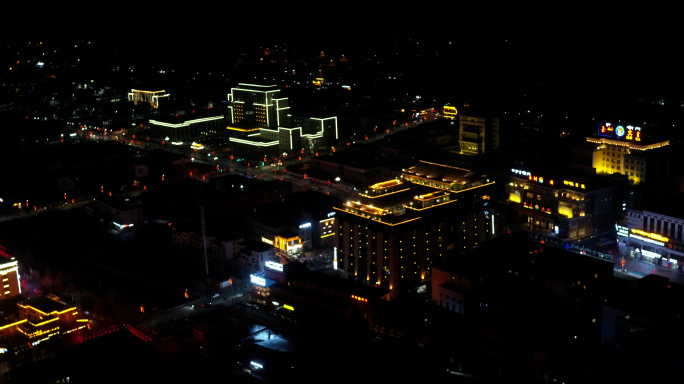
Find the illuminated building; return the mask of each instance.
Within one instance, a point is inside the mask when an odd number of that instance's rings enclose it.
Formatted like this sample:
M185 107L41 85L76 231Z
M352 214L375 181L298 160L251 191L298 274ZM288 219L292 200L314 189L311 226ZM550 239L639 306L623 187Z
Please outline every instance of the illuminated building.
M228 98L230 115L229 125L226 130L230 136L231 146L241 153L252 154L259 156L267 155L298 154L301 150L310 151L320 147L333 144L338 138L337 117L318 118L314 117L303 118L290 115L289 99L280 95L280 90L274 85L261 85L241 83L237 87L232 88Z
M263 270L262 272L250 275L250 282L252 285L252 301L262 305L269 306L271 303L270 297L271 295L271 288L276 282L276 281L265 277Z
M650 262L667 267L681 269L684 264L684 214L682 196L678 195L658 202L652 202L643 209L629 209L625 220L616 225L618 245L620 254L626 257Z
M287 121L287 117L289 113L289 104L287 98L280 97L280 90L274 85L261 85L241 83L236 87L232 88L228 98L232 119L232 123L237 125L256 126L266 128L276 129Z
M461 153L472 155L482 155L497 150L499 146L499 119L496 117L483 117L461 114L459 120L459 138Z
M158 91L149 91L132 89L128 94L128 100L136 105L139 103L146 103L150 104L154 108L159 108L159 99L167 97L171 95L164 92L164 90Z
M619 193L624 192L619 183L608 178L590 174L574 174L561 171L545 172L538 172L525 169L513 168L508 170L507 177L509 181L505 187L509 203L516 213L510 224L526 231L556 237L564 241L576 240L592 234L611 230L622 204L627 200Z
M190 141L194 140L204 132L219 132L225 128L225 117L221 115L202 117L191 115L194 118L186 118L186 114L180 114L173 117L150 119L149 122L152 128L156 130L161 137L169 137L171 141L175 142Z
M277 248L283 241L290 246L282 246L276 251L283 256L299 255L303 249L307 249L320 254L327 253L334 241L335 213L330 207L340 203L339 198L314 191L307 191L290 195L282 202L268 206L250 213L248 221L255 236L263 241Z
M599 124L598 137L587 137L587 142L597 145L593 153L593 166L599 174L609 174L618 173L628 176L633 185L647 182L647 171L654 166L648 164L650 157L646 152L663 152L654 150L668 146L670 141L651 142L644 136L642 128L629 125L623 125L607 123ZM658 168L662 168L663 164L659 164Z
M42 296L21 301L17 304L18 308L18 319L4 319L0 321L0 349L6 350L28 343L34 346L52 337L69 333L86 328L86 321L78 318L80 313L75 306L69 306L47 297Z
M4 300L10 298L15 297L21 294L21 289L18 268L18 261L16 261L14 257L10 257L6 252L4 247L0 245L0 276L2 279L2 283L3 287L0 291L0 300Z
M362 281L369 285L376 285L389 290L392 297L419 287L431 276L431 264L446 257L447 253L462 253L477 246L491 235L492 222L489 201L494 182L486 177L467 169L425 161L420 161L417 165L405 171L400 179L374 184L363 190L355 200L335 208L337 221L334 268L342 272L346 278Z

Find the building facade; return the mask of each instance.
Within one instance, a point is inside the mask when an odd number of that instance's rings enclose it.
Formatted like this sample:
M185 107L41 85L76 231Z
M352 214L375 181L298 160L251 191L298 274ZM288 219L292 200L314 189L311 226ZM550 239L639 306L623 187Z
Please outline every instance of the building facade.
M260 156L285 155L293 155L302 151L313 151L321 147L332 145L338 138L337 117L326 117L322 118L312 117L303 118L290 115L289 99L280 95L280 91L276 85L261 85L241 83L228 94L229 110L229 126L231 146L237 151L249 155L256 154Z
M509 206L514 208L516 217L510 222L519 229L554 237L564 242L577 240L596 233L611 231L624 202L622 197L620 184L612 180L595 175L573 175L558 171L552 172L544 171L536 172L525 169L510 169L506 190Z
M494 182L471 171L441 164L420 161L416 166L406 170L402 178L372 185L360 194L357 201L349 201L340 207L335 207L336 214L335 249L333 267L342 273L345 277L389 290L391 298L412 290L418 292L430 276L432 264L445 258L448 253L460 253L476 247L483 241L491 236L491 209L489 201Z
M473 155L482 155L497 150L499 146L499 119L495 117L484 117L461 114L459 120L459 138L461 153Z

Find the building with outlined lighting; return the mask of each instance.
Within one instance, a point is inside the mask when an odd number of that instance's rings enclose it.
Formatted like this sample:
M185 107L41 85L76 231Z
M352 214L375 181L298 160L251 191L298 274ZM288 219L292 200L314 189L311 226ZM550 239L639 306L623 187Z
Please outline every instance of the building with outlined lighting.
M598 136L587 137L587 143L597 144L593 154L593 160L592 165L599 174L609 174L618 173L628 176L631 184L638 184L647 182L647 172L650 167L649 162L653 163L657 162L648 154L662 151L656 150L670 145L670 141L651 141L644 136L642 128L630 125L623 125L607 123L601 123L598 128Z
M19 345L23 345L27 342L34 346L53 337L66 334L86 328L89 320L80 318L80 313L75 305L67 305L44 296L23 300L17 303L18 309L18 318L0 320L0 349L8 350Z
M15 258L6 253L6 251L4 247L0 245L0 276L2 280L3 289L0 290L0 300L3 300L15 297L21 294L21 288L19 279L18 262Z
M226 129L230 132L231 147L237 151L249 155L255 153L258 157L276 155L292 155L303 151L308 152L324 146L332 145L338 138L337 123L337 117L316 118L318 117L300 118L291 116L288 98L280 96L280 90L274 85L262 85L239 83L237 87L231 89L231 93L227 95L229 114L228 119L229 125Z
M356 199L334 208L336 214L335 243L333 267L349 279L357 280L389 290L392 298L409 291L420 292L430 277L433 263L444 259L448 253L462 253L476 247L494 233L493 214L489 205L495 182L484 175L463 168L421 160L417 165L403 171L402 177L372 185L360 193Z
M499 146L499 118L487 116L486 117L469 114L461 114L459 118L459 140L461 153L471 155L483 155L497 150Z
M149 91L132 89L128 94L128 100L136 105L140 103L146 103L150 104L154 108L159 108L159 98L167 98L171 94L167 94L165 90L155 91Z
M149 119L150 127L156 130L163 137L168 137L170 141L175 142L189 141L194 140L204 132L219 132L225 127L226 121L225 116L221 115L202 117L196 117L192 119L184 119L184 115L176 116L171 119L164 121L157 119Z

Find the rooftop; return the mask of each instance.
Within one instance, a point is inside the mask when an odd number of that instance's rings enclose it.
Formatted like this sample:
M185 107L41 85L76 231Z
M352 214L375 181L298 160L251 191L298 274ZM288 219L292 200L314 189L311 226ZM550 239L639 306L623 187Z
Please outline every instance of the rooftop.
M37 297L20 301L18 306L27 307L31 307L47 315L55 312L60 313L70 310L74 309L76 307L71 307L54 300L52 300L44 296Z

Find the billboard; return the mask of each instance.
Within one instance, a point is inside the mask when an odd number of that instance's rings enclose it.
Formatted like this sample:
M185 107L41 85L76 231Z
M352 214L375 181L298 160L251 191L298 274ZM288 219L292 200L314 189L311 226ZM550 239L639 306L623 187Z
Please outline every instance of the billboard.
M642 132L641 127L637 127L630 125L617 125L610 123L600 123L598 127L598 135L600 136L607 137L613 139L628 141L640 142L642 137Z

